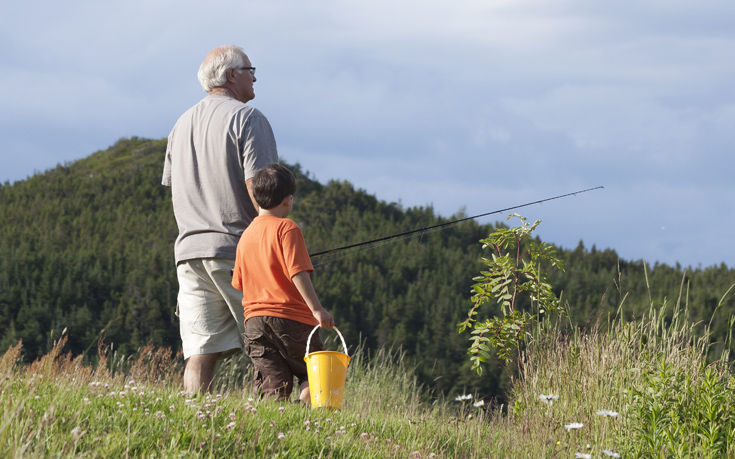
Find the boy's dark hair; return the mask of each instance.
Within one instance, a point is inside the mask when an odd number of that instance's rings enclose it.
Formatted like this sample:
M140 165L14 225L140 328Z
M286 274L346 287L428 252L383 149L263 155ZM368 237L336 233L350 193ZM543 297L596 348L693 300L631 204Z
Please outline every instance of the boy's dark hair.
M258 205L264 209L272 209L279 205L286 197L295 193L296 183L294 174L286 167L280 164L276 163L268 166L258 171L253 178L253 195Z

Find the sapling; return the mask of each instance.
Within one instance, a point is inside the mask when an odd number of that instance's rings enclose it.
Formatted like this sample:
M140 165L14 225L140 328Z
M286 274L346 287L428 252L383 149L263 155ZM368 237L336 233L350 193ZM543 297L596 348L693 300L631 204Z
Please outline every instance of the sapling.
M565 311L559 299L552 290L552 286L542 269L543 264L563 271L563 265L550 244L533 241L530 236L540 223L540 219L531 224L523 217L514 213L507 218L520 218L520 225L513 228L498 228L485 239L480 240L483 251L489 251L491 255L480 258L485 267L478 276L473 278L476 283L471 286L471 306L466 320L458 324L459 334L471 328L469 353L473 369L482 375L483 365L491 356L493 351L503 361L508 364L515 360L521 375L522 369L521 349L530 336L531 325L541 321L542 316L550 313L564 315ZM485 303L495 304L498 309L496 314L481 321L477 319L478 309Z

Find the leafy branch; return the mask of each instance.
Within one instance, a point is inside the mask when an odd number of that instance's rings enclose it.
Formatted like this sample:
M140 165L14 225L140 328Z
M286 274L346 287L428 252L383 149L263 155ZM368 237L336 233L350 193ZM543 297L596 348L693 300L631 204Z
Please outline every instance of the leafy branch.
M531 241L531 234L540 223L540 219L531 224L523 217L517 214L511 214L508 219L516 217L520 219L520 225L513 228L498 228L485 239L480 240L483 251L490 251L490 257L484 256L480 258L485 267L474 280L471 290L473 304L468 313L466 320L458 324L459 334L471 329L469 353L473 368L482 375L482 364L487 362L494 353L508 365L515 359L520 373L523 361L519 358L522 347L530 336L531 324L540 322L542 315L549 313L566 314L546 275L542 270L542 265L547 264L556 269L563 271L563 265L550 244ZM485 303L495 304L499 310L497 314L478 322L478 309ZM522 308L523 300L529 304L529 308Z

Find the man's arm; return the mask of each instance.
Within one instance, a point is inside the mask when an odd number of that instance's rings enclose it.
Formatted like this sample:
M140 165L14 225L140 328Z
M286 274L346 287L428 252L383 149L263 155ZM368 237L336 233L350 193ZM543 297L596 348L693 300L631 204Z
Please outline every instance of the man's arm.
M259 213L260 208L256 201L254 197L253 191L252 178L246 180L246 187L254 209L255 209L256 217Z
M314 317L322 328L330 328L334 327L334 320L330 313L326 311L321 304L316 294L308 272L306 271L302 271L293 276L292 280L297 289L306 302Z

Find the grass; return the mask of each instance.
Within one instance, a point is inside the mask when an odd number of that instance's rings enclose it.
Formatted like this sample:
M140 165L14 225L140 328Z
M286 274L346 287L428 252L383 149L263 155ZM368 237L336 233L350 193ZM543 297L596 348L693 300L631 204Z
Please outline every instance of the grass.
M665 302L651 306L648 315L633 323L617 318L586 332L561 333L559 325L539 332L524 355L524 374L512 383L508 407L482 405L470 397L460 401L444 399L419 386L399 352L382 351L369 357L362 349L352 355L342 411L312 410L293 402L283 403L254 399L249 390L250 380L241 358L229 358L219 369L214 394L188 397L181 392L181 358L161 349L145 348L129 358L102 352L100 364L92 366L62 353L64 338L59 339L51 352L29 365L18 364L22 346L10 347L0 360L0 447L6 457L244 456L249 457L735 457L735 379L728 365L729 355L711 357L706 327L685 321L686 311Z

